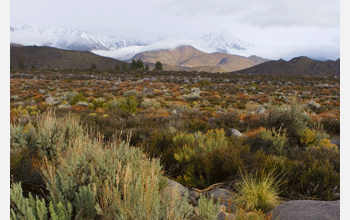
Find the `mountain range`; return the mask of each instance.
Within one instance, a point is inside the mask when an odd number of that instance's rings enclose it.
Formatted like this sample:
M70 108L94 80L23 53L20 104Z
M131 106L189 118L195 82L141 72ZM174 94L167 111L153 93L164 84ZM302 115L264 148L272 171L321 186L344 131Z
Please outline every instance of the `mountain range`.
M138 53L152 50L173 49L181 45L190 45L204 52L221 52L233 54L239 51L246 50L251 44L240 39L224 31L208 33L198 39L193 40L173 38L150 41L144 41L131 38L110 36L98 34L80 30L76 28L69 28L61 27L57 28L51 27L35 27L26 25L21 28L10 27L10 35L11 43L21 44L27 46L48 46L67 50L90 51L99 55L124 60L128 60Z
M35 69L43 70L52 69L90 69L94 63L98 69L114 69L118 64L120 68L123 62L112 58L103 57L86 51L79 51L65 50L43 46L25 46L17 44L10 46L10 65L13 70L19 69L19 65L22 61L27 70L34 64ZM291 75L295 74L310 75L340 75L340 59L333 61L318 61L305 57L297 57L287 61L282 60L272 61L267 61L253 66L249 68L239 70L230 73L251 74L268 74L279 75L286 74ZM225 54L220 53L206 54L188 46L184 46L176 49L177 53L184 52L183 54L195 58L194 55L203 56L212 56L222 58L218 65L214 66L199 66L195 67L183 66L174 66L163 63L164 70L177 70L181 71L185 70L190 71L221 72L219 66L226 62L230 59L220 57L220 55L224 56ZM154 66L154 63L146 62L152 70ZM261 59L258 57L244 58L247 59ZM237 60L238 58L234 57L233 60ZM189 62L194 64L194 61ZM130 64L127 64L129 69Z
M76 28L56 28L48 27L50 28L34 27L26 25L19 29L12 27L10 29L11 43L16 43L25 45L48 46L57 48L62 49L82 51L101 50L105 50L116 49L124 47L135 46L135 45L140 46L147 45L143 42L132 38L124 38L108 36L89 32L80 30Z

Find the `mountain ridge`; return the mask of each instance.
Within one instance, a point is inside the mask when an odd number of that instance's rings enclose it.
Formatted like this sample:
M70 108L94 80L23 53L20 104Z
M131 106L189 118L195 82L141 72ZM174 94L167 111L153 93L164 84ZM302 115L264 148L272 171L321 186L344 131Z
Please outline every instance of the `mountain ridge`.
M266 75L271 74L276 75L280 74L285 75L295 75L299 74L308 75L340 75L340 58L333 62L332 60L322 61L314 60L305 56L301 56L299 57L295 57L288 61L282 60L271 61L265 62L255 66L242 70L230 72L232 73L251 74L261 74Z
M87 51L78 51L58 49L56 48L44 46L26 46L20 47L14 46L10 46L10 63L11 69L19 69L19 65L22 60L27 69L31 68L33 64L36 69L40 70L55 69L87 69L91 68L94 63L97 69L115 69L116 65L121 66L123 62L119 60L111 58L105 57L100 56Z
M259 64L259 61L266 62L267 59L261 58L257 62L251 59L243 56L235 55L228 54L219 52L210 53L206 53L199 50L191 46L185 45L181 45L172 50L162 50L150 51L142 52L137 54L131 59L128 61L135 60L141 60L144 62L156 63L158 60L162 63L176 67L190 67L190 68L207 66L208 67L216 67L226 72L244 69Z

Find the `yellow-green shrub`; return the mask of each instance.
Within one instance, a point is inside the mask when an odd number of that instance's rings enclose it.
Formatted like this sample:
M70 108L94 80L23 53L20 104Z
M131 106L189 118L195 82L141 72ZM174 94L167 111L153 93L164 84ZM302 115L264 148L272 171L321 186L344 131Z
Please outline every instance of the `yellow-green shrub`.
M316 139L316 133L310 129L308 128L304 128L306 129L299 130L298 133L300 137L301 141L301 143L306 144L304 145L309 146L315 143Z

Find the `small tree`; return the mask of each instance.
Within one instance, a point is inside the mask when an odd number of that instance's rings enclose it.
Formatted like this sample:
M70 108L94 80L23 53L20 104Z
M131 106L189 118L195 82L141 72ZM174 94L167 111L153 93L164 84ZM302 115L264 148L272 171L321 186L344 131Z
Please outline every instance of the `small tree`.
M127 69L127 65L124 61L122 64L122 69L125 70Z
M145 70L149 70L149 67L146 63Z
M162 65L160 61L157 61L155 65L155 70L160 71L164 70L163 69Z
M131 65L130 63L130 68L133 69L137 69L137 64L135 60L132 60Z
M119 65L117 63L115 69L118 70L120 69Z
M19 65L19 69L26 69L26 67L23 61L24 60L20 60Z
M97 66L96 64L92 64L91 68L90 69L90 70L94 70L98 67Z
M36 69L35 68L34 63L31 67L31 69L32 71Z
M138 59L140 60L137 60L136 65L137 63L137 69L143 69L144 68L144 64L143 64L142 60Z

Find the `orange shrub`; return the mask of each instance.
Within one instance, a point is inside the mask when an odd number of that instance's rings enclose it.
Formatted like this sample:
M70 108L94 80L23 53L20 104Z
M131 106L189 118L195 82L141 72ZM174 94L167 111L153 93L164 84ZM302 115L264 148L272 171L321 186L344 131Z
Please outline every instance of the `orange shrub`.
M72 109L77 111L81 111L86 109L88 107L78 105L75 105L71 106Z
M262 131L266 131L266 128L261 126L256 129L250 131L246 133L246 136L249 138L253 138L258 136Z
M96 112L100 113L104 113L105 112L105 108L96 108Z

